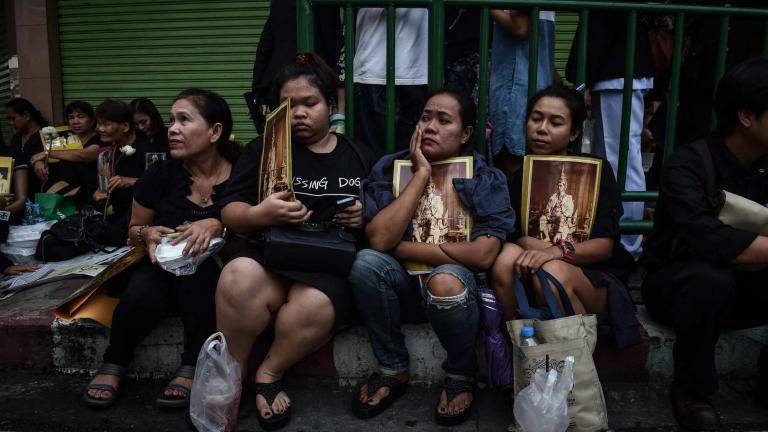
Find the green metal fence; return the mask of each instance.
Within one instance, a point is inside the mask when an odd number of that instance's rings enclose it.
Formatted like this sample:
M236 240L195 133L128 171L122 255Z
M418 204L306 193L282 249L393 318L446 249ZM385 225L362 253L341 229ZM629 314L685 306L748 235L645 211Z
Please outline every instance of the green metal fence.
M716 15L721 17L715 76L716 83L725 72L731 17L739 16L765 19L765 29L763 35L754 35L763 39L763 53L768 57L768 9L743 8L723 6L702 6L622 2L614 3L595 1L554 0L350 0L297 0L298 51L311 51L313 47L313 18L312 9L314 5L331 5L344 7L345 46L346 90L346 131L352 138L354 133L354 94L353 90L355 34L354 9L360 7L385 7L387 11L387 66L386 95L387 111L386 148L390 153L395 147L395 8L408 7L429 8L429 42L428 76L430 89L441 87L444 79L444 19L446 6L479 7L481 11L478 123L476 141L480 149L485 149L485 125L488 113L488 91L489 11L493 8L510 9L526 7L531 9L529 37L529 97L536 92L538 45L538 19L541 9L578 12L581 28L586 28L590 11L612 11L626 13L626 28L625 69L619 158L617 180L623 201L654 201L659 195L654 191L629 191L625 190L629 143L632 91L635 63L636 34L638 13L662 13L675 15L675 25L671 77L669 87L666 133L663 152L665 158L673 151L675 138L685 17L689 15ZM585 82L586 74L587 31L577 32L577 87ZM652 228L652 220L622 220L621 225L623 233L646 233ZM716 128L716 119L713 114L711 128Z

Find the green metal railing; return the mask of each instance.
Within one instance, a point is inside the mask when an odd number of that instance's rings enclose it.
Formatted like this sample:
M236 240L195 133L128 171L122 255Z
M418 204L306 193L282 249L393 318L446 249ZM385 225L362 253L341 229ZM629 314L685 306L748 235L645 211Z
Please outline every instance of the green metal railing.
M512 9L525 7L531 9L529 36L529 71L528 96L535 94L538 68L539 14L541 9L579 12L580 28L586 29L590 10L626 13L626 46L620 144L617 181L623 201L652 201L657 199L658 193L654 191L627 191L625 187L631 118L632 83L634 75L637 20L639 13L664 13L675 15L675 28L667 116L667 126L663 151L664 158L668 157L675 145L683 39L684 20L687 15L721 15L715 75L715 84L725 73L731 17L750 17L765 20L765 30L762 36L764 55L768 56L768 9L741 8L724 6L703 6L639 3L614 3L595 1L557 0L297 0L298 51L311 51L313 47L313 18L312 9L314 5L331 5L344 7L346 95L345 100L347 136L354 137L354 89L353 85L354 67L354 9L360 7L385 7L387 11L387 41L386 98L387 107L386 148L390 153L395 147L395 7L420 7L429 9L429 37L428 82L431 89L442 87L444 76L444 19L446 6L476 7L481 9L479 91L476 142L479 149L485 150L485 126L488 114L488 62L490 18L489 12L491 8ZM577 51L577 88L586 82L587 31L581 31L576 33ZM652 220L623 220L620 225L623 233L646 233L652 228ZM711 128L716 128L716 118L713 112Z

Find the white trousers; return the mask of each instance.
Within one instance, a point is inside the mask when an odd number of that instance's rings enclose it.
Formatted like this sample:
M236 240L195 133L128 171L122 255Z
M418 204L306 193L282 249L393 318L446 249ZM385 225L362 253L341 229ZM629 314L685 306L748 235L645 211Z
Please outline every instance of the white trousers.
M618 172L619 150L621 127L621 118L623 94L623 90L600 90L592 92L592 111L595 122L595 131L592 152L608 160L618 180ZM632 94L631 115L631 121L625 190L630 191L646 191L645 175L643 170L641 152L641 135L643 127L644 107L643 90L634 90ZM642 252L642 235L625 235L621 237L622 246L637 260ZM642 220L645 202L623 202L624 214L622 219Z

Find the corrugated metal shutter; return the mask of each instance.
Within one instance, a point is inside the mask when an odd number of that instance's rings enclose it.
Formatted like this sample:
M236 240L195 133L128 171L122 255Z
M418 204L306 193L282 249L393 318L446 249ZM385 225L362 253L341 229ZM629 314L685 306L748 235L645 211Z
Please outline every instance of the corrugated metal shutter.
M5 19L0 16L0 112L3 112L3 108L10 98L10 75L8 66L9 54L5 24ZM2 129L3 136L6 142L8 142L12 133L11 127L4 123ZM2 4L0 1L0 10L4 9Z
M578 13L572 12L558 11L556 15L555 59L556 68L561 77L565 80L565 69L573 39L575 35L579 19Z
M127 101L144 95L154 101L163 117L167 119L171 102L178 92L191 86L213 90L225 97L232 110L235 121L234 132L241 144L256 136L241 93L250 89L253 61L260 34L269 12L269 1L138 0L129 2L116 2L112 0L60 0L58 4L60 47L64 102L80 99L96 105L106 98L117 98Z

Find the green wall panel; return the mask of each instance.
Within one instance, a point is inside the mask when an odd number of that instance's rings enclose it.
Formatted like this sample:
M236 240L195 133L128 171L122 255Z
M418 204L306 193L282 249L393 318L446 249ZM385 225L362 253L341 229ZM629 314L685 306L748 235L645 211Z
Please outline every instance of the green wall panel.
M8 67L9 53L7 40L6 21L4 17L0 16L0 121L3 123L1 128L3 136L6 142L9 142L12 131L5 119L4 110L4 106L10 98L10 75ZM0 0L0 11L3 11L3 4Z
M579 18L578 13L572 12L558 11L556 15L555 59L556 68L561 77L565 80L565 69L569 54L572 41L574 37L578 24Z
M225 97L232 110L235 123L234 132L239 142L244 143L256 136L241 94L250 89L253 61L261 30L269 13L269 1L226 1L166 0L119 2L111 0L58 0L59 32L64 103L79 99L88 101L95 106L106 98L117 98L127 101L144 95L154 101L166 122L172 100L183 88L198 87L214 90Z

